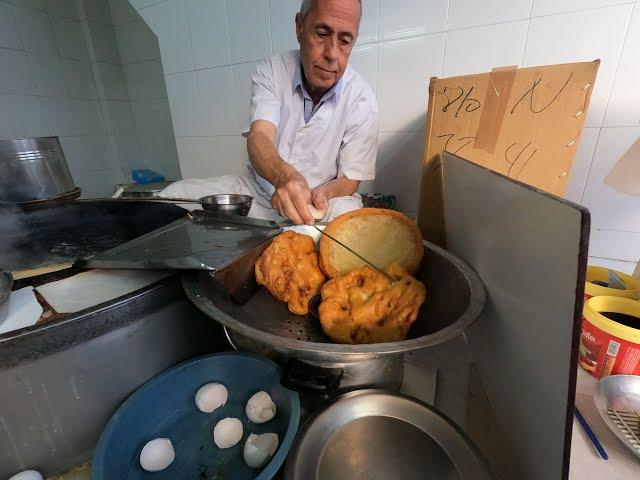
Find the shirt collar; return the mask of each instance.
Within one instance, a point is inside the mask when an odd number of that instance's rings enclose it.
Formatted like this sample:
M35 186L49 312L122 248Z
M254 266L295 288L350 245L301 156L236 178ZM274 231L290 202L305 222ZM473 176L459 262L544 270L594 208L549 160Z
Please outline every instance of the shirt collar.
M293 84L293 88L295 92L299 88L303 96L308 99L311 99L302 81L302 67L298 57L298 61L296 69L294 75ZM342 90L343 80L343 76L334 86L324 93L321 99L321 102L328 100L330 97L333 101L335 105L338 103Z

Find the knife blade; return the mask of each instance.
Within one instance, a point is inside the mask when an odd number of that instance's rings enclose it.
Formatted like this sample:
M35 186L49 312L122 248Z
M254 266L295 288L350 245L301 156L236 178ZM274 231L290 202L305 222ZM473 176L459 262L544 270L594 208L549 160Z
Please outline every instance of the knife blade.
M395 282L395 279L373 263L350 248L340 241L325 232L316 225L314 225L315 229L323 235L327 237L341 246L367 264L392 282Z

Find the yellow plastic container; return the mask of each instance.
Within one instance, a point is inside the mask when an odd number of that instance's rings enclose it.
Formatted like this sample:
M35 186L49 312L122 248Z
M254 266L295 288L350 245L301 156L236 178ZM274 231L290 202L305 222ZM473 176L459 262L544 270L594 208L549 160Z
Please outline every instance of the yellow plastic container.
M640 375L640 328L635 328L624 324L607 317L603 313L623 314L638 319L630 323L628 319L620 320L640 327L640 302L629 298L605 296L596 296L585 302L579 356L579 365L597 379L612 374L627 374Z
M608 269L603 267L587 266L585 290L585 300L598 296L608 296L629 298L637 300L640 299L640 280L624 273L613 270L625 283L626 289L624 290L605 287L590 283L596 280L608 282Z

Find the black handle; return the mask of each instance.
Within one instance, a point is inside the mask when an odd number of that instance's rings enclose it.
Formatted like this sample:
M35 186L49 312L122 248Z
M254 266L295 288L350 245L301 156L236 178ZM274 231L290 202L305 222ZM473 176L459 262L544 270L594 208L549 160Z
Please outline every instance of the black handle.
M283 375L280 383L285 387L298 392L317 395L324 397L332 397L337 391L340 385L344 372L342 368L334 368L322 367L303 362L294 358L290 358L285 366Z

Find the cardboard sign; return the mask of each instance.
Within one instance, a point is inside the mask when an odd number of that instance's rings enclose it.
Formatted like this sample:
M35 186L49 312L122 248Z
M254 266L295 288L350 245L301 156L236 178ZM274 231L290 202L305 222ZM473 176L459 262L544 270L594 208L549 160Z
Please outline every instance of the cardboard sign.
M525 68L507 67L495 69L487 73L439 79L434 77L430 82L419 221L425 238L443 246L445 229L442 211L442 185L440 167L440 154L445 150L507 176L560 196L564 195L578 145L600 61Z

